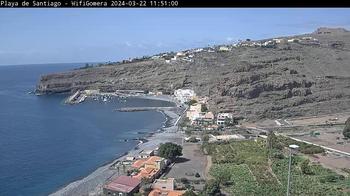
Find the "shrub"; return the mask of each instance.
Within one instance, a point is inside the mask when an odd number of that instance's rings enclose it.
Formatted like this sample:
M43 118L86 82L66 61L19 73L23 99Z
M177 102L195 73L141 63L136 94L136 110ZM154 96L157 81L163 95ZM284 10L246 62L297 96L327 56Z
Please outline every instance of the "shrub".
M200 176L201 175L197 172L195 175L196 178L199 178Z
M184 184L189 184L189 180L186 178L182 178L181 177L180 182Z
M202 112L208 112L208 108L207 108L206 104L202 104L201 111Z
M193 100L188 101L187 104L190 105L195 105L193 104L197 103L197 101L192 99Z
M345 123L345 127L343 131L343 134L345 138L350 138L350 118L348 118Z
M196 196L198 195L191 190L187 190L183 195L184 196Z
M209 135L204 135L203 137L203 141L206 142L210 141L209 140Z
M301 166L300 165L302 173L308 175L314 174L313 173L310 167L309 162L310 162L309 159L304 159L306 160L302 161Z
M273 152L273 158L280 159L284 159L284 157L283 153L279 152L275 152L274 154Z
M218 181L214 180L209 180L205 185L204 187L203 194L207 196L216 196L221 194L219 183Z
M198 142L197 138L193 136L189 138L188 141L189 142L195 143Z
M327 182L336 182L340 180L344 180L345 178L344 176L335 174L331 174L327 175L320 179L320 182L324 183Z

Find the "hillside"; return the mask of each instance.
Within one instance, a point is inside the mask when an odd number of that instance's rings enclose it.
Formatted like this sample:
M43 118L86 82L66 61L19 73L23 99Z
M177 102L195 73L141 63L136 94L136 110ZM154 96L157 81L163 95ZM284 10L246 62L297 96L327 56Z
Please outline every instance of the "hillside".
M338 112L350 109L350 32L344 29L319 28L313 33L295 36L285 37L283 42L270 44L263 46L253 44L266 42L266 40L256 41L257 42L248 41L235 46L227 46L228 50L220 50L219 47L194 52L190 60L177 60L167 61L163 58L155 58L134 62L128 62L84 69L74 70L63 73L57 73L41 76L36 92L45 94L52 93L73 92L79 89L99 89L103 91L114 91L118 89L128 89L158 91L170 93L179 88L193 88L198 95L209 96L210 109L216 112L223 111L230 111L238 115L251 119L274 118L303 115L312 115ZM294 38L299 40L291 42L285 40ZM310 41L308 37L313 37Z

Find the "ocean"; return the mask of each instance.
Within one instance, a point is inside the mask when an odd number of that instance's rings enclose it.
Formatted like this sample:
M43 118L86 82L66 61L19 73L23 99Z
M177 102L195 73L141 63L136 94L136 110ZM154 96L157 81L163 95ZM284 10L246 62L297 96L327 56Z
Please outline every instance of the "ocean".
M37 96L28 92L33 91L40 75L53 72L64 71L83 66L83 64L51 64L49 65L30 65L0 66L0 196L35 195L46 195L73 181L83 178L99 167L109 162L135 147L138 141L132 139L141 137L148 132L157 130L163 126L166 119L163 114L155 111L129 112L116 112L115 108L135 106L174 106L169 102L135 98L129 98L125 101L116 98L106 102L89 100L77 105L66 105L62 102L67 95L57 95Z

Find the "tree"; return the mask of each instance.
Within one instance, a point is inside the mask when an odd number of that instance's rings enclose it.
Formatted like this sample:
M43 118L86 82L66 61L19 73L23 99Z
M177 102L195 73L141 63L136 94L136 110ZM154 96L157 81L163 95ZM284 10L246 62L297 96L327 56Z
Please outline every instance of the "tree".
M277 141L277 138L273 131L270 131L267 136L267 146L268 150L271 150L274 146Z
M191 136L188 140L188 142L194 143L198 142L197 138L195 136Z
M184 196L197 196L197 194L195 192L191 190L187 190L183 195Z
M161 157L172 160L178 156L182 156L182 146L169 142L160 145L158 152L160 157Z
M350 138L350 116L346 121L345 123L345 127L343 131L343 134L345 138Z
M203 136L203 140L204 142L208 142L209 140L209 134L208 136L207 134Z
M197 101L193 99L187 102L188 105L193 105L197 103Z
M305 159L304 162L303 160L300 167L303 174L309 175L313 174L313 173L310 167L309 162L310 162L309 159Z
M219 187L219 182L215 180L209 180L205 185L204 187L203 194L207 196L216 196L221 195L220 186Z
M208 108L207 108L206 104L202 104L201 111L202 112L208 112Z

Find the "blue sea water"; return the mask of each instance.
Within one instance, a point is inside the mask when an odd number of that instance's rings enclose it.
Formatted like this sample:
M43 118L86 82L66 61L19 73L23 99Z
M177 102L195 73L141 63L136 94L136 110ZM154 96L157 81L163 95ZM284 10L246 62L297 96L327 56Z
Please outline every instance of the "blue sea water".
M33 195L46 195L75 180L82 178L135 146L138 142L133 140L123 141L127 139L141 138L140 132L154 131L162 127L165 120L164 115L156 111L138 112L115 112L116 108L127 106L167 106L172 104L168 102L131 98L124 102L115 99L109 102L95 101L91 100L74 106L62 104L66 95L37 96L27 93L34 89L40 75L53 72L69 70L81 66L81 64L54 64L46 65L0 66L0 196Z

